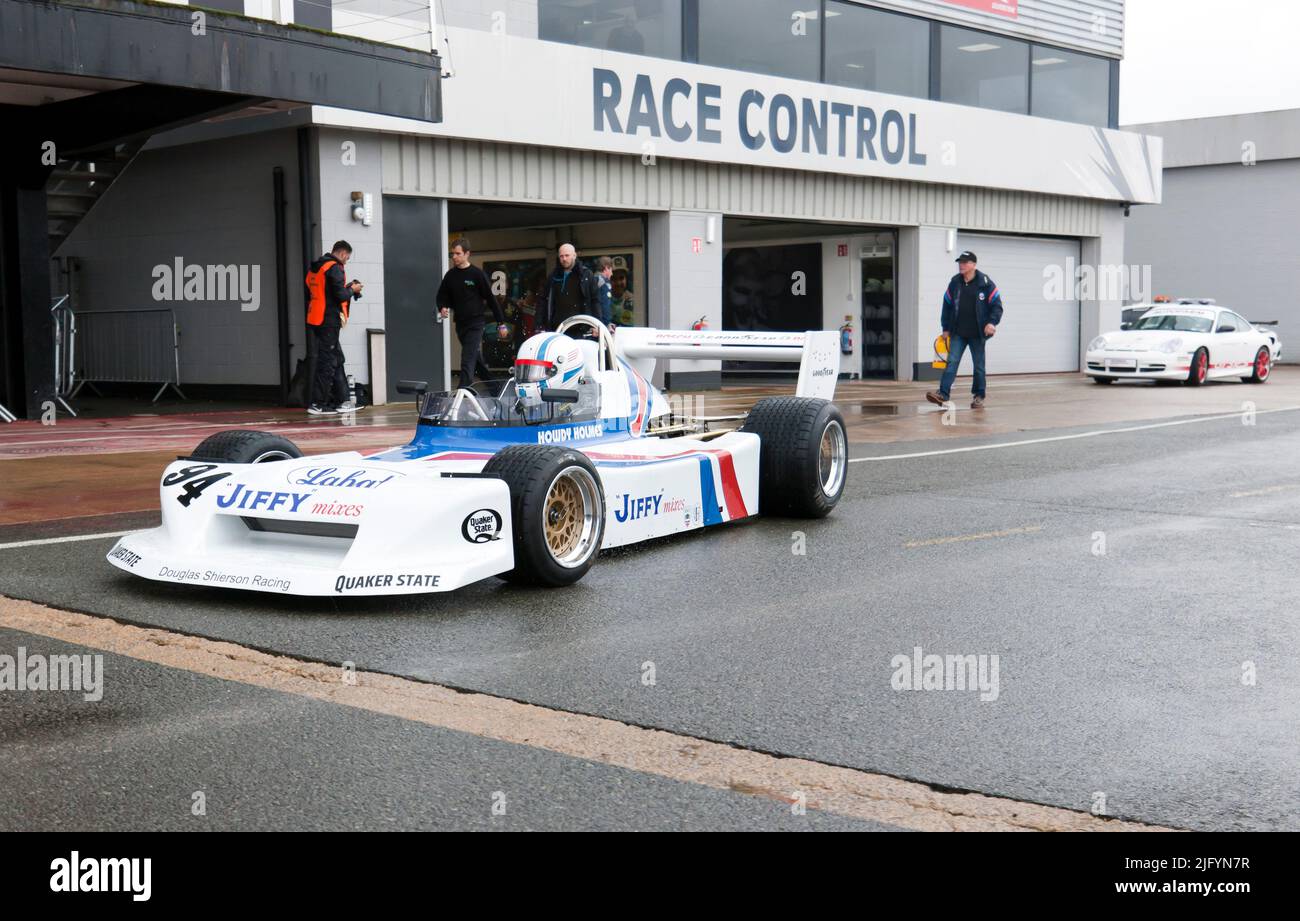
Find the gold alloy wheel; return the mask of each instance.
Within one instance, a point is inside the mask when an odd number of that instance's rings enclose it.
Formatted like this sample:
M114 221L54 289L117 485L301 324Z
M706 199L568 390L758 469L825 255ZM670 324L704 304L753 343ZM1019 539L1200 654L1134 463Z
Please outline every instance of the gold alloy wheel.
M844 431L839 422L832 420L824 429L820 445L819 458L819 470L822 492L829 497L834 497L838 492L843 481L846 467L846 439Z
M545 501L545 539L553 559L563 567L576 567L585 562L595 549L597 488L594 480L587 471L579 467L571 467L561 472L552 482Z

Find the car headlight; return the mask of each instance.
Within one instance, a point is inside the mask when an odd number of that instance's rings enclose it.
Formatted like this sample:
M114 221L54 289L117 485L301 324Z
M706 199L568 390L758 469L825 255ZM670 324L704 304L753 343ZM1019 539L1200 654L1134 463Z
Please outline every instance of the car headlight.
M1106 340L1102 335L1092 340L1088 347L1088 351L1094 351L1102 349L1106 347Z
M1179 338L1174 338L1164 342L1157 347L1158 351L1169 354L1177 353L1183 345L1183 341Z

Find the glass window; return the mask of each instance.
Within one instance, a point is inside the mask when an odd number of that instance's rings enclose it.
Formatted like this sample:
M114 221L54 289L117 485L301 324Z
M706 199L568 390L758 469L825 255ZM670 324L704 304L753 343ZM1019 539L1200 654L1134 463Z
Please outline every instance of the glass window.
M930 28L928 21L867 8L838 0L830 0L826 6L826 82L843 86L923 98L929 95Z
M944 101L1024 114L1028 112L1029 44L1002 36L947 26L941 26L940 98Z
M681 0L538 0L539 35L541 39L617 51L674 59L681 58Z
M793 4L787 0L699 0L699 63L715 66L813 81L820 80L820 13L818 0L797 0Z
M1035 45L1033 49L1032 62L1032 115L1101 126L1108 124L1110 100L1110 66L1107 60L1054 48Z
M1199 313L1195 315L1151 312L1143 316L1137 323L1134 328L1138 330L1161 330L1206 333L1211 332L1212 322L1212 315L1207 312Z

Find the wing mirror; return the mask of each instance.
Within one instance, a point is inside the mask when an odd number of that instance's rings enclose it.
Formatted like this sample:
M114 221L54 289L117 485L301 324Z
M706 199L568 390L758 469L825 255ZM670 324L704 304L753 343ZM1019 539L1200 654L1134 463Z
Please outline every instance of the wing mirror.
M552 389L548 388L541 391L541 398L543 402L550 403L576 403L579 399L579 394L577 390L567 389Z
M1121 323L1121 331L1131 330L1133 326L1132 322L1125 321Z

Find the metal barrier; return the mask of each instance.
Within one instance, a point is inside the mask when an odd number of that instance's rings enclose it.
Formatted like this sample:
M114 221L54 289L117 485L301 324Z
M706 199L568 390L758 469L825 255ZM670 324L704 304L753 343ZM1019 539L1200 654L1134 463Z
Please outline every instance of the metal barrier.
M78 415L66 400L73 393L75 384L75 355L76 321L75 313L68 304L69 295L63 295L55 300L51 308L54 331L55 359L54 363L55 391L55 402L74 418Z
M77 315L80 344L75 386L70 395L74 397L84 385L99 383L155 383L161 385L152 402L157 401L170 386L183 399L187 399L179 386L179 334L174 311L168 307L102 311L84 311Z

